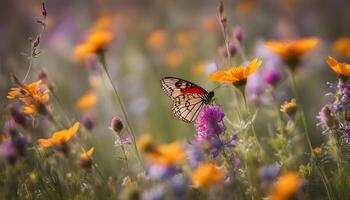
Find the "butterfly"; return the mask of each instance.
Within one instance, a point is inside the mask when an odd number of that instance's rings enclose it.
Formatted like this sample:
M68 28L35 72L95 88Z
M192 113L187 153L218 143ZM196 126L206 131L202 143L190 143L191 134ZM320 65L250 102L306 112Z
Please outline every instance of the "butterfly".
M172 100L172 111L177 118L187 123L191 123L196 119L203 107L211 103L214 96L214 92L212 91L208 92L201 87L195 84L185 80L179 78L173 77L165 77L161 79L161 87L167 96L169 96Z

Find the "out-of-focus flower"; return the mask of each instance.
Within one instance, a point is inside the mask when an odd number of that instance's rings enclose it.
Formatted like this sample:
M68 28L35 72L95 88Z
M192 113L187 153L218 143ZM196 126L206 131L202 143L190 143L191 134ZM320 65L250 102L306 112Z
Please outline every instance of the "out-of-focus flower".
M173 166L165 166L155 165L151 165L149 168L149 176L154 179L163 180L167 179L171 177L176 174L177 171L175 167Z
M274 86L281 80L282 76L282 74L277 70L273 69L270 69L266 70L263 76L264 81L268 84L272 86Z
M275 184L268 198L270 200L285 200L292 199L296 194L300 188L302 184L302 180L296 173L292 172L287 172L279 177L279 178Z
M193 32L189 31L183 31L176 33L175 39L177 44L182 48L188 47L191 43L194 37L192 36L194 36Z
M350 38L348 37L342 37L338 39L333 43L333 45L332 46L334 51L339 54L343 56L350 57Z
M188 181L187 177L186 177L182 175L177 175L171 178L171 187L174 194L177 198L181 198L182 197L187 193L188 189Z
M155 165L166 166L170 166L175 165L183 161L186 157L186 153L179 142L173 142L169 144L161 144L155 147L155 149L146 153L145 154L145 155L150 162Z
M272 164L270 165L264 166L259 169L259 174L263 183L268 183L274 180L277 176L280 171L280 166L277 164Z
M235 9L239 12L245 14L251 14L256 8L257 4L257 0L242 0L237 4Z
M18 124L19 124L24 127L26 126L26 118L23 112L17 109L14 105L10 105L9 108L10 114L13 120Z
M228 49L231 57L235 55L237 51L237 47L238 48L235 42L229 42ZM225 47L221 47L219 50L221 55L226 58L228 57L228 52L226 46Z
M93 91L92 93L91 91L84 94L77 100L76 104L76 108L80 110L86 110L91 108L95 106L97 102L97 96Z
M184 56L183 52L180 50L175 49L175 50L168 51L164 56L164 61L166 65L172 68L174 68L180 65L183 60Z
M150 134L143 134L137 141L137 145L138 149L139 149L144 152L146 153L148 152L152 152L154 149L156 144L155 143L153 139Z
M109 30L111 29L109 19L105 18L106 19L101 19L97 21L85 41L76 46L75 51L74 53L76 58L80 61L85 59L92 55L96 54L100 54L104 52L113 39L113 35L111 31Z
M221 107L215 106L207 106L206 108L202 109L196 121L195 125L197 132L197 133L196 137L199 142L204 142L209 140L213 138L217 138L224 130L224 126L221 123L225 115L220 108Z
M347 79L350 77L350 64L345 63L341 63L334 59L333 57L329 56L327 58L327 62L330 68L340 77L346 80Z
M234 84L236 86L241 86L246 84L247 80L247 78L259 68L262 62L255 58L246 66L240 66L231 68L227 70L220 70L210 75L209 74L209 79L221 82L230 82Z
M316 117L319 119L319 123L317 125L322 127L323 131L323 133L326 133L329 129L333 129L337 128L339 124L337 120L333 115L332 112L328 106L324 106L319 113L320 114Z
M320 154L322 150L320 147L315 147L315 149L314 147L312 151L316 154Z
M192 167L196 166L202 161L206 158L205 157L203 150L195 145L192 145L188 148L187 153L187 157L189 162Z
M64 153L67 153L67 145L66 145L73 136L77 133L79 126L79 122L76 122L72 127L68 129L64 129L53 133L52 137L47 139L39 139L37 140L40 145L45 148L54 148Z
M84 113L82 117L81 122L86 129L90 131L94 128L95 124L95 123L92 117L89 113Z
M18 87L11 88L7 96L8 99L17 99L22 102L24 106L23 111L25 113L29 115L31 115L35 113L46 114L46 105L49 101L49 93L48 89L41 84L41 80L34 82L30 84L21 84L15 77L15 81Z
M14 164L20 156L26 155L25 154L25 152L27 148L28 141L27 137L24 136L20 134L17 134L17 135L9 137L6 137L6 139L0 143L0 158L1 160L5 160L10 164Z
M167 39L167 35L165 31L160 29L159 29L150 33L146 41L147 46L151 49L154 50L160 50L164 49L164 48L166 44Z
M296 40L282 41L277 41L271 40L266 42L266 47L281 57L286 64L288 66L292 69L294 70L300 62L301 58L318 44L319 40L315 37L311 37L307 38L304 38Z
M141 199L144 200L164 200L166 199L165 190L164 186L162 185L158 185L155 187L151 188L151 189L146 191L143 193L142 194Z
M209 61L205 62L199 62L195 64L193 70L195 74L202 75L204 73L206 75L208 75L216 71L217 70L217 66L215 62L216 61Z
M114 131L118 133L122 131L123 127L124 127L122 122L120 118L116 117L113 117L111 121L111 123L110 128Z
M209 163L202 163L195 169L192 175L192 180L194 187L205 187L210 185L216 183L223 181L225 174L225 172L224 171L213 164Z
M98 19L96 21L93 26L92 30L107 30L111 29L113 18L110 16L105 15L107 16L102 16Z
M297 104L295 99L292 99L292 100L281 105L281 111L287 114L288 116L293 117L297 111Z
M12 120L7 121L5 124L5 129L7 129L8 133L12 136L14 136L18 134L17 126L16 125L15 121L11 119Z
M89 169L92 165L93 161L92 160L92 155L94 151L94 147L90 148L87 152L81 153L79 154L79 158L78 163L81 167L85 169Z

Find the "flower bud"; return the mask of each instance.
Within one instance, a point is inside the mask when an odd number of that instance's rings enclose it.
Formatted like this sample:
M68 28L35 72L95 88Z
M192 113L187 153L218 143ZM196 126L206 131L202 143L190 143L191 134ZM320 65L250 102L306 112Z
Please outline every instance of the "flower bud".
M279 71L272 69L267 71L266 71L263 76L264 81L268 84L272 86L275 86L281 79L281 73Z
M318 117L321 123L325 125L330 128L337 128L338 126L338 122L334 117L331 112L331 111L328 106L324 106L319 113L319 115Z
M241 27L240 26L236 26L233 30L233 36L240 44L243 40L244 38L244 35Z
M237 46L234 42L230 42L228 47L229 49L230 55L231 57L235 55L237 52ZM220 54L224 57L226 58L228 57L227 48L225 47L221 47L219 50Z
M110 126L112 130L118 133L122 131L123 127L124 127L122 121L121 122L120 118L116 117L113 117L111 122L111 126Z
M91 114L85 113L82 117L81 121L83 125L87 130L91 131L94 127L94 125L95 125L93 120L91 116L89 115Z

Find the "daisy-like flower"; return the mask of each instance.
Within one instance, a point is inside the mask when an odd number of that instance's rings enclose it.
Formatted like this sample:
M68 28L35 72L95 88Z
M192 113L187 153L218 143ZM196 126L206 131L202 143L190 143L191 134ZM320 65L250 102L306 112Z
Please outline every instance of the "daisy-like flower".
M47 148L54 148L64 153L68 153L67 143L71 140L71 139L77 132L79 128L79 122L76 122L72 127L68 129L64 129L53 133L52 137L47 139L38 139L37 141L42 147Z
M80 152L78 163L81 167L85 169L89 169L92 165L92 155L94 151L94 147L90 148L87 152L81 153Z
M295 99L292 99L292 100L281 105L281 111L287 114L288 116L293 117L297 111L297 104Z
M338 39L333 43L332 47L335 52L343 56L350 57L350 38L348 37L342 37Z
M286 200L291 199L295 196L302 185L302 180L296 173L292 172L287 172L279 177L279 178L275 184L268 198L270 200Z
M91 108L95 106L97 101L97 95L93 92L88 92L84 94L77 100L76 104L76 108L80 110L86 110Z
M209 75L209 79L221 82L229 82L238 87L241 86L245 86L246 82L247 82L247 78L259 68L262 62L255 58L248 65L244 66L233 67L227 70L220 70L213 73Z
M224 171L213 164L209 163L202 163L195 169L192 175L192 182L195 187L205 187L210 185L216 183L223 181L225 174L225 172Z
M346 80L350 77L350 64L345 63L341 63L334 59L333 57L329 56L327 58L327 62L329 66L341 79Z
M270 40L265 43L266 47L281 57L284 62L293 70L295 69L300 62L301 58L312 49L317 45L319 40L315 37L311 37L307 38L304 38L296 40L282 41L278 41Z
M49 90L45 87L43 85L41 80L28 84L24 84L20 83L18 79L14 77L17 87L12 87L8 93L7 98L11 100L13 99L17 99L22 102L24 106L23 111L25 113L29 115L31 115L35 113L46 114L47 110L46 109L46 105L49 101Z
M113 35L111 31L110 19L108 19L104 17L106 19L101 19L96 22L86 40L80 44L76 46L74 54L78 61L79 60L83 60L94 54L98 54L98 55L104 52L109 44L110 44L113 38Z

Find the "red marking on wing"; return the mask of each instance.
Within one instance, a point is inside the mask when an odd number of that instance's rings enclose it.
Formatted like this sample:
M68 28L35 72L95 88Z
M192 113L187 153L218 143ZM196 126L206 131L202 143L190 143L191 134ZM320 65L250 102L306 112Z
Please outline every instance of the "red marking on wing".
M188 93L194 94L192 93L199 94L205 94L206 92L201 89L197 87L191 87L189 88L182 89L179 91L183 94L190 94Z

